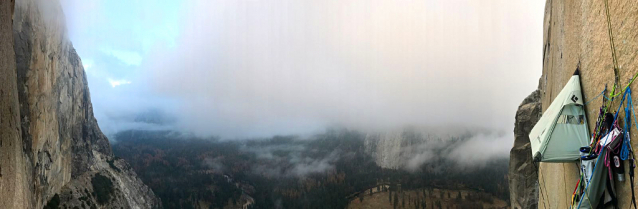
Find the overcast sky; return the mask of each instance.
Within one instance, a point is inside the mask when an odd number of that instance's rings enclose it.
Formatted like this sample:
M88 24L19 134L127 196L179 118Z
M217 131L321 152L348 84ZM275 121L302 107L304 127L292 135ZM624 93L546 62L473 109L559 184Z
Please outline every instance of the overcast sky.
M85 66L96 116L103 131L109 134L128 128L172 128L204 135L214 135L226 138L258 137L279 134L305 134L320 131L329 126L374 130L396 129L405 126L460 126L485 128L499 132L512 133L515 112L521 101L536 88L542 65L542 32L544 1L406 0L192 0L177 1L159 0L61 0L67 18L69 35ZM161 126L131 121L136 114L150 110L162 111L175 119L173 124Z

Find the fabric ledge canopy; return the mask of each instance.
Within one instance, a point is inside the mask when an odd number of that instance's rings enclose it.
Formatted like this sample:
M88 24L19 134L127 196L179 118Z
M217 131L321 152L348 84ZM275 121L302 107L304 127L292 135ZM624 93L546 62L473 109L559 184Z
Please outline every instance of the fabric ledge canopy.
M589 133L582 96L578 70L577 70L566 85L556 97L533 128L529 135L534 161L547 162L572 162L578 160L580 156L579 149L581 147L588 146L588 141Z

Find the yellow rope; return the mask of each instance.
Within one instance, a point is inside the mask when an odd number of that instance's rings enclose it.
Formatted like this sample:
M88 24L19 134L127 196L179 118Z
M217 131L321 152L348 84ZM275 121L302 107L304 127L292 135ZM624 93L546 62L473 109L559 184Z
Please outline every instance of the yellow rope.
M607 100L607 104L603 106L603 116L608 113L608 108L611 107L612 102L616 96L622 95L638 77L638 73L635 74L626 86L621 89L617 89L621 92L616 93L617 88L620 86L618 61L616 52L615 47L611 22L608 0L604 0L605 6L606 17L608 28L608 33L610 41L610 46L612 54L613 67L614 73L614 84ZM581 172L581 180L577 185L577 189L582 183L583 175ZM574 201L576 192L572 196L572 206L574 205ZM594 130L599 130L602 126L602 121L597 128ZM583 192L583 194L587 195L587 186ZM578 206L580 209L580 205L582 202L582 198L579 202ZM590 199L588 198L590 206L592 205ZM594 148L594 147L591 148L590 155ZM596 146L598 145L598 142L595 142ZM632 152L632 156L635 158Z
M613 34L613 30L612 30L610 13L609 8L608 0L604 0L605 5L606 17L608 27L608 31L610 42L610 46L612 54L613 67L614 71L614 84L612 88L609 98L612 100L608 101L608 105L611 105L613 98L614 97L619 95L623 93L616 94L616 90L618 85L619 85L619 80L618 63L617 58L614 41Z
M638 76L638 73L636 73L632 78L628 84L622 89L622 91L617 94L613 95L613 97L615 97L621 95L625 92Z
M614 84L611 91L609 95L609 100L608 98L607 103L603 108L603 117L607 113L608 109L611 105L613 98L624 93L629 86L631 85L638 75L638 73L633 77L626 87L621 90L617 95L616 90L619 85L619 71L617 58L614 41L613 37L613 33L611 25L611 21L609 9L608 0L604 0L605 5L606 17L608 28L608 32L610 40L610 46L612 54L613 67L614 71ZM588 184L583 192L587 197L587 190ZM578 208L580 208L582 202L582 198L578 203ZM588 201L591 207L592 205L590 198L588 196ZM591 148L590 154L594 151L594 147ZM598 128L602 128L602 121L601 123ZM598 143L599 142L595 142L597 147ZM581 179L583 176L581 172Z
M608 26L608 30L610 41L610 46L612 54L613 64L615 76L615 81L617 84L619 80L618 73L618 63L617 58L614 41L612 28L611 25L611 21L609 9L608 0L605 0L606 17Z

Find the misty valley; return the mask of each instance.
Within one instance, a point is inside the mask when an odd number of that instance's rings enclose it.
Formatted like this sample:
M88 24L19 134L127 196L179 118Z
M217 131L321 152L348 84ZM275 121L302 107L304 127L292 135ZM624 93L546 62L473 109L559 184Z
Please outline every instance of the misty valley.
M632 16L625 17L619 13L635 13L638 3L613 2L606 11L608 27L620 26L620 59L604 63L607 35L603 33L602 0L585 3L566 1L496 1L286 0L0 0L0 209L392 209L516 209L561 208L588 188L573 190L572 183L583 184L578 166L563 166L551 163L576 162L581 154L596 119L593 112L617 105L598 106L599 99L632 98L629 88L638 77L632 70L637 45L626 38L636 37ZM620 170L633 145L629 140L612 144L623 153L614 164L618 172L633 171L629 165ZM618 185L620 208L627 206L631 187ZM602 72L613 65L615 84L602 81L613 76ZM561 94L569 70L569 87ZM633 185L632 172L625 180Z
M173 131L153 131L131 130L119 132L113 136L113 151L116 157L125 159L145 184L149 186L161 200L164 208L362 208L451 208L507 208L510 200L507 179L508 161L507 156L473 160L472 154L458 156L451 153L469 152L461 149L481 134L476 131L467 131L457 134L432 134L412 129L407 129L392 133L367 133L345 129L329 129L324 132L309 136L278 136L267 138L236 140L222 140L212 137L198 137ZM474 150L477 157L482 150Z

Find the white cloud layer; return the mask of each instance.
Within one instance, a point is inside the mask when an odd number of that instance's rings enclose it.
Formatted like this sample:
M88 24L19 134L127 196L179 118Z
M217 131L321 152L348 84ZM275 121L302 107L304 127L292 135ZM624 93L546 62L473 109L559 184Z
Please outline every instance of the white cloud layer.
M133 11L125 17L136 18L131 25L121 23L139 37L139 28L154 31L167 28L168 40L155 42L137 41L145 38L129 39L123 29L113 29L112 50L139 54L125 57L136 66L136 72L124 77L133 84L124 86L118 91L90 86L103 94L92 94L97 114L106 115L122 112L117 107L127 106L107 99L94 99L110 93L116 98L131 98L130 102L142 101L134 107L158 106L177 117L177 127L203 135L216 135L226 138L268 136L275 134L300 134L321 130L327 126L340 125L353 128L388 129L409 125L424 126L447 124L512 131L516 107L536 86L541 72L543 1L407 0L399 1L377 0L189 0L181 3L178 18L165 21L173 24L163 24L161 15L154 15L149 8L159 8L159 14L172 10L153 4L136 15L135 4L121 6ZM71 8L71 17L85 19L72 21L71 29L73 39L110 36L109 31L99 35L89 32L76 32L93 26L91 21L105 25L111 21L107 15L93 17L91 11L103 9L100 3L67 2L79 3ZM92 57L91 70L98 70L99 61ZM167 106L157 98L166 98L172 102ZM161 34L151 38L165 40ZM87 48L90 41L80 40ZM98 118L101 124L110 120Z

